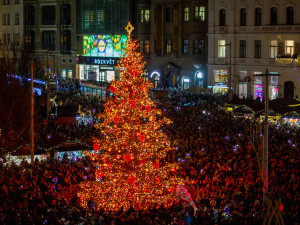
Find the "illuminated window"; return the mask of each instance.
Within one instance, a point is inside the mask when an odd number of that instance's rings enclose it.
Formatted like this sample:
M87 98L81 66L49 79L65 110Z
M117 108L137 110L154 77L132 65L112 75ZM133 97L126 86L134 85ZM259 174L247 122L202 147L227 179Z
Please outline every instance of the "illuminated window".
M184 40L183 41L183 52L184 54L188 54L188 40L186 39Z
M294 40L286 40L285 43L286 47L285 52L286 55L288 55L292 56L294 53Z
M62 73L61 74L62 78L66 78L66 69L62 69Z
M278 54L278 44L277 40L271 40L270 51L270 57L272 58L276 58Z
M225 44L225 40L218 40L218 57L220 58L224 58L225 56L225 50L226 46Z
M143 9L141 10L140 11L140 23L149 23L150 21L150 10L148 9Z
M184 21L187 22L189 21L189 7L185 7L184 10Z
M72 78L72 69L69 69L68 72L68 78Z
M166 51L168 54L172 53L172 41L171 40L167 40L166 43Z
M144 44L145 42L144 47L144 52L146 53L150 53L150 41L149 40L145 40Z
M203 6L195 6L194 9L194 20L197 21L205 21L205 7Z

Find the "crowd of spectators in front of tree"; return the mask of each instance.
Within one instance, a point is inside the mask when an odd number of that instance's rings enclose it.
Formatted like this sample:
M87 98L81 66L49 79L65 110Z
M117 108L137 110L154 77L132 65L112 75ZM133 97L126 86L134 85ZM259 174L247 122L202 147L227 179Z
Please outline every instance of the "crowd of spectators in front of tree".
M166 160L170 162L176 162L180 164L178 175L186 179L188 188L198 208L195 217L189 205L177 204L167 210L163 207L155 208L145 211L136 211L132 208L125 212L94 212L91 203L88 210L81 208L73 191L77 184L88 179L94 180L93 168L87 159L77 160L64 158L61 162L56 160L36 163L34 167L24 164L20 166L1 167L1 200L4 204L0 208L0 221L4 224L131 224L243 224L262 224L264 214L266 210L263 204L263 187L258 160L258 156L249 140L250 130L256 122L225 112L219 108L224 98L220 96L209 94L201 94L197 95L172 93L170 98L157 100L157 106L162 109L164 115L173 121L172 125L161 127L170 138L175 150L169 153ZM300 183L299 134L299 130L293 129L288 126L270 125L269 138L269 197L274 200L281 199L282 216L286 224L299 225L299 204L300 200L299 187ZM50 126L40 133L57 132L80 139L82 134L86 140L97 134L97 130L88 131L78 125L70 126L66 129L58 126ZM255 137L260 138L262 133L258 132ZM63 199L67 194L71 195L69 199Z

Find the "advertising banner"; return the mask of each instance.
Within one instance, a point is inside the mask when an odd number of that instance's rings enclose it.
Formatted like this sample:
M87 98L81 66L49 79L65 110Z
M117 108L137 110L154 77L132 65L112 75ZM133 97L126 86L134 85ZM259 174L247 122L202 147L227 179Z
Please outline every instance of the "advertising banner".
M83 38L83 56L88 57L114 57L118 58L123 55L122 50L126 48L126 46L128 36L126 35L84 35Z

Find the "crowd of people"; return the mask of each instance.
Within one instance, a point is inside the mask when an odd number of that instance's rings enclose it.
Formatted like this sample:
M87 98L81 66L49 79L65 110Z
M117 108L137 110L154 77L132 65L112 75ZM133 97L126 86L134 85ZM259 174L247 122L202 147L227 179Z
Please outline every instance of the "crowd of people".
M80 90L80 85L79 80L75 78L76 79L70 78L63 78L59 77L57 81L57 90L60 92L76 92Z
M220 109L225 97L208 93L194 94L179 92L171 92L168 98L154 99L158 107L162 109L163 114L174 122L161 128L167 133L175 150L168 153L166 161L179 163L178 175L186 178L186 186L191 194L198 209L195 214L187 202L181 201L170 208L160 207L141 211L131 208L126 211L111 212L87 210L80 206L76 193L76 188L79 183L86 180L94 180L94 168L86 156L75 161L68 159L66 154L61 161L54 159L50 159L46 161L36 161L34 167L25 162L18 166L1 166L0 186L2 190L0 198L3 203L0 207L0 224L119 224L219 224L262 224L266 209L263 204L264 194L274 201L281 199L280 212L286 224L296 225L300 224L299 205L300 200L299 187L300 182L299 131L288 126L270 125L269 136L269 184L268 193L263 193L259 156L259 147L252 145L249 138L257 122L241 117L237 117ZM40 128L41 138L59 133L71 138L89 142L97 134L97 130L91 125L58 125L53 123ZM89 97L61 95L56 97L57 105L80 105L94 116L103 109L103 103ZM262 135L260 131L254 134L256 138L262 140Z

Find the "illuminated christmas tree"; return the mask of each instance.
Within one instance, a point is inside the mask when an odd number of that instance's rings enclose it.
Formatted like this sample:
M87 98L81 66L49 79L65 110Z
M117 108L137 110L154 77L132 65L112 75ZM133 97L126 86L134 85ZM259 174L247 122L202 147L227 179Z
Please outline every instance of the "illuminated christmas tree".
M113 81L110 86L110 90L114 96L106 100L104 113L100 116L104 122L96 124L103 138L95 140L94 148L95 152L88 154L94 161L96 166L95 181L88 181L81 183L78 195L81 202L82 206L87 207L87 202L93 197L96 201L97 209L113 210L117 210L121 208L128 209L131 205L137 209L144 209L155 205L159 206L163 204L167 206L173 203L175 197L172 191L178 184L182 184L182 180L174 176L177 165L166 162L165 159L167 152L173 150L166 134L161 130L161 126L165 124L169 124L171 121L164 117L153 101L148 96L148 90L153 86L151 82L145 81L143 71L145 64L142 60L141 53L137 51L139 46L137 41L132 40L131 33L133 28L130 23L126 28L128 35L128 40L119 64L120 76L120 80Z

